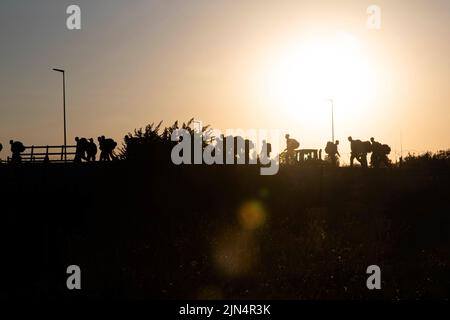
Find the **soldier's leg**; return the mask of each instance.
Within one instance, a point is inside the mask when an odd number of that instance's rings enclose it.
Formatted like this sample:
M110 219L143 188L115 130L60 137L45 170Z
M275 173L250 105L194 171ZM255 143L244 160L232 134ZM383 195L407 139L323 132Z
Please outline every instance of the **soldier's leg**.
M367 154L365 153L364 152L361 156L361 161L360 161L363 168L367 168L368 164L367 166Z

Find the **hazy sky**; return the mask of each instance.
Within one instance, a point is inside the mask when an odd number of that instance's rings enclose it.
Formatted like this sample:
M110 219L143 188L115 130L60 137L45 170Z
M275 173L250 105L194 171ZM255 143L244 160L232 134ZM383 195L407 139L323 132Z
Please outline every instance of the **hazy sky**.
M372 136L391 145L394 152L400 152L400 136L405 150L416 151L433 150L450 147L450 0L371 1L233 0L101 0L71 1L1 0L0 8L0 140L5 146L10 138L22 140L26 144L62 144L62 118L61 75L50 70L53 66L67 69L67 100L68 138L71 142L75 136L95 137L102 134L119 139L134 128L162 120L168 125L176 119L185 120L195 117L220 129L233 128L278 128L298 138L303 148L323 148L330 135L330 109L326 102L312 103L302 98L316 94L311 84L322 83L322 70L315 70L325 50L325 60L331 52L334 62L336 42L345 49L331 68L337 73L329 77L335 80L335 116L336 138L341 140L343 153L348 151L347 135L367 140ZM81 7L82 30L71 31L66 28L66 7L74 3ZM366 25L367 16L366 9L371 3L381 7L381 30L369 30ZM335 37L337 33L351 40L351 46ZM5 158L5 149L0 156Z

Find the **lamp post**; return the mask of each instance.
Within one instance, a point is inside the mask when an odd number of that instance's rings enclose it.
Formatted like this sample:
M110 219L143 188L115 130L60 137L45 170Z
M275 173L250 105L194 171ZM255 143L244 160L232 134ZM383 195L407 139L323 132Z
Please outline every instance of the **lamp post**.
M54 71L62 73L63 77L63 108L64 128L64 160L66 163L67 159L67 151L66 146L67 148L67 142L66 137L67 139L66 126L66 107L65 88L65 70L61 69L53 68L53 72Z
M332 135L332 140L333 144L335 142L334 137L334 103L333 99L329 99L327 100L331 102L331 119Z

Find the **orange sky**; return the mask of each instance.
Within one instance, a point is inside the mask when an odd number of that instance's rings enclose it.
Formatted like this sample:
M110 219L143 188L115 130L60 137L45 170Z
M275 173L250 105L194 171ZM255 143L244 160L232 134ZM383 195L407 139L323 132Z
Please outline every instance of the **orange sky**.
M119 139L128 131L152 122L182 120L195 117L218 128L278 128L296 137L304 148L323 148L331 134L329 106L314 90L322 80L320 70L314 71L320 63L320 55L314 53L317 48L328 48L327 56L335 57L332 44L336 36L342 34L351 38L358 47L345 58L345 68L340 68L332 77L340 91L335 98L335 136L341 140L342 154L348 153L347 135L362 139L373 137L392 146L394 158L400 151L400 136L404 151L435 150L450 147L449 109L450 93L450 2L443 1L377 1L382 13L381 30L369 30L366 26L366 8L373 2L357 1L288 1L284 0L208 1L132 1L126 4L122 1L78 1L82 11L82 31L68 31L65 27L65 8L71 3L63 1L42 1L39 6L25 1L5 0L0 5L1 72L0 77L0 140L5 145L10 138L19 139L26 144L62 144L62 124L60 76L51 71L51 67L64 67L67 71L67 98L69 142L76 136L95 137L102 134ZM289 70L292 64L294 72L272 72L281 66ZM363 76L359 71L361 64L368 67ZM302 52L306 46L311 64ZM344 81L354 73L351 81ZM0 157L5 158L5 150Z

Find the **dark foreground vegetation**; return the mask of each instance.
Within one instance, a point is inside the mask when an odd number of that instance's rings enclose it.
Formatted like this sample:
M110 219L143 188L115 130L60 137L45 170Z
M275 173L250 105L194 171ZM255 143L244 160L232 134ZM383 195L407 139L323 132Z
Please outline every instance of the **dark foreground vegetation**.
M400 168L363 170L359 168L282 167L276 176L260 176L258 166L165 166L149 163L133 164L118 161L109 163L55 164L24 164L18 167L0 165L2 281L0 297L89 298L154 298L159 299L188 298L272 298L276 299L361 298L448 298L450 291L450 205L448 200L450 180L450 171L446 168ZM82 291L69 291L66 287L66 267L73 264L80 265L82 272ZM373 264L380 265L382 273L382 290L369 291L366 287L366 267Z

